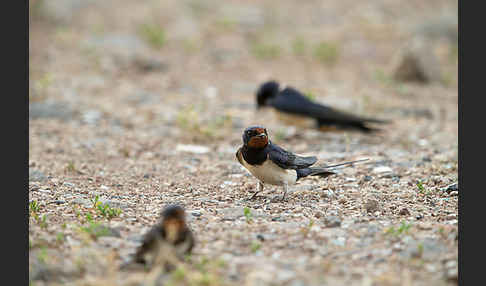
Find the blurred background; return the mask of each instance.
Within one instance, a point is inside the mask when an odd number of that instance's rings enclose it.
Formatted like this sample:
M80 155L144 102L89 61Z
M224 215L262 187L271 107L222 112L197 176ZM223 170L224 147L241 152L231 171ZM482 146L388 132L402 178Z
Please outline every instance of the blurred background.
M29 0L29 200L41 203L40 212L47 215L47 229L33 222L29 225L31 277L47 280L45 273L72 281L81 277L73 250L85 245L73 227L86 222L78 221L70 203L89 210L89 201L96 194L123 209L121 216L103 223L119 230L121 237L96 242L88 247L98 253L115 249L115 263L125 260L137 243L129 237L143 232L156 220L161 206L172 201L182 202L193 214L192 226L199 238L197 256L216 257L225 252L230 265L239 261L239 269L226 272L220 277L241 285L268 285L288 275L288 266L279 265L287 256L271 256L281 248L261 247L265 257L254 255L252 232L235 223L230 229L238 233L228 236L210 215L230 213L257 183L237 163L234 155L241 142L242 130L252 124L265 124L271 140L296 153L316 155L324 163L334 163L368 156L373 162L344 170L342 175L329 179L336 196L334 200L306 191L292 203L275 207L266 213L300 212L288 221L307 225L309 217L316 221L314 228L319 227L320 212L323 208L344 218L357 214L361 201L352 196L362 178L367 178L359 196L369 195L380 204L382 219L389 225L397 224L405 217L400 213L404 205L413 220L421 214L424 222L444 224L445 233L457 233L457 193L434 193L428 200L416 201L417 193L434 188L443 188L457 181L458 87L458 3L450 0L296 1L136 0ZM392 248L391 241L377 242L384 250L350 268L351 254L342 254L339 266L332 268L329 256L314 257L321 240L294 240L288 253L290 270L302 264L302 276L323 271L335 285L401 285L407 281L415 285L430 285L430 281L450 282L457 278L457 265L444 263L457 260L457 240L435 233L435 228L416 230L438 240L424 245L430 268L403 261L385 251ZM299 130L275 120L271 112L255 110L255 92L260 84L271 79L295 87L316 101L361 115L393 120L381 134L371 135L350 132L322 133L315 130ZM47 246L53 264L73 265L73 273L48 272L38 264ZM368 252L368 246L352 242L353 230L328 235L336 244L326 251L342 250L341 237L350 237L347 247ZM295 226L282 224L278 240L291 237ZM94 261L80 273L100 274ZM263 232L267 228L255 222L252 230ZM407 250L409 241L402 242L399 252ZM268 269L258 264L264 262L277 268ZM257 201L252 208L262 208ZM60 244L58 232L64 233Z
M398 113L411 112L401 102L392 107L384 107L386 101L399 97L411 99L429 90L437 99L449 90L455 95L457 88L457 1L365 1L305 1L298 3L291 1L139 1L123 1L37 0L30 2L30 32L29 47L30 103L66 104L63 112L78 111L89 121L112 119L124 124L139 122L147 126L176 122L181 110L198 113L200 121L205 121L203 113L210 114L215 124L224 120L232 108L243 109L254 103L254 93L258 85L269 79L274 79L309 93L324 103L365 114L393 117ZM35 108L31 110L31 118L38 115Z

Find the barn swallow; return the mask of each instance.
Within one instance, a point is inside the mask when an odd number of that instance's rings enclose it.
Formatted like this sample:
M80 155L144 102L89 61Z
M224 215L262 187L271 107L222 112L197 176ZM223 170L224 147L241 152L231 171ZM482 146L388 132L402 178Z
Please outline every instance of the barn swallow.
M254 176L259 180L257 191L248 199L253 199L257 193L263 191L264 184L283 186L284 192L281 200L284 200L289 186L294 184L300 179L309 176L318 176L324 178L334 174L329 168L352 164L362 160L347 162L335 165L323 167L310 167L317 162L317 157L313 156L304 157L292 153L271 142L268 136L267 130L261 126L252 126L245 129L242 136L243 144L236 152L236 157L241 165L242 165Z
M312 101L297 90L291 87L287 87L281 90L278 82L274 81L267 81L260 86L256 93L257 109L267 106L273 107L277 114L280 120L292 125L296 125L308 127L316 127L323 131L328 130L339 129L343 130L348 129L360 130L366 133L379 130L371 127L366 124L371 123L376 123L380 124L389 123L389 121L370 118L361 117L330 107Z
M191 231L188 227L185 220L185 213L183 208L177 205L169 205L163 209L159 222L150 229L144 236L141 244L137 250L134 257L134 262L139 264L148 265L154 264L154 261L160 261L161 256L168 256L174 253L178 259L183 259L184 255L190 254L195 243L194 237ZM173 253L163 253L171 250L174 250Z

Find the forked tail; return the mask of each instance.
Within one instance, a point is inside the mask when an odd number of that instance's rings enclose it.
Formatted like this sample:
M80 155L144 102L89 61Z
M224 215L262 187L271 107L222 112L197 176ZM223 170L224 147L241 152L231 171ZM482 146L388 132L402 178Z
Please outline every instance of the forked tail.
M351 161L329 166L321 167L311 167L307 168L299 169L296 170L297 174L297 180L304 177L311 176L318 176L323 178L327 177L336 173L329 170L329 168L339 167L340 166L351 165L355 163L370 160L368 159L360 159L362 160Z
M326 169L330 168L339 167L337 166L351 165L355 163L370 160L367 158L365 159L363 159L352 161L341 163L334 165L333 165L322 167Z

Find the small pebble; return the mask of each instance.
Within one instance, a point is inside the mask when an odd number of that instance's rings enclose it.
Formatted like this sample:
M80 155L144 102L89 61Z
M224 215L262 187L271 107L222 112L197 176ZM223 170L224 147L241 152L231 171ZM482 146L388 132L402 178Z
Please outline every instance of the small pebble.
M453 260L450 260L446 262L445 265L446 268L455 268L457 265L457 261Z
M417 227L422 230L428 230L432 229L433 225L429 222L424 222L417 224Z
M35 182L38 181L45 181L47 178L45 174L38 170L32 169L34 168L29 168L29 181Z
M454 191L458 192L459 188L458 187L458 183L453 183L455 184L452 184L448 186L445 188L443 188L443 192L444 191L448 193L450 193Z
M446 219L449 220L456 219L457 215L455 214L450 214L446 216Z
M399 211L399 215L410 215L410 213L408 209L407 208L403 208Z
M377 166L379 167L375 167L372 171L374 173L379 173L377 174L392 172L392 169L390 167L386 166Z
M367 201L364 205L365 208L368 213L377 211L378 209L378 202L376 200L370 199L371 200L367 200Z
M323 190L322 194L321 192L321 197L326 198L333 199L335 196L334 192L331 190Z
M192 213L191 211L192 216L199 217L202 215L201 212L197 211L193 211Z
M346 238L344 237L338 237L337 239L331 240L331 243L337 246L345 246L346 242Z
M175 151L178 152L187 152L197 154L202 154L207 153L211 150L208 147L200 145L190 145L178 144L176 147Z
M324 224L328 227L332 228L333 227L340 227L341 225L341 219L339 217L335 216L328 216L324 218Z
M366 175L364 178L364 181L370 181L374 178L371 176L370 176Z

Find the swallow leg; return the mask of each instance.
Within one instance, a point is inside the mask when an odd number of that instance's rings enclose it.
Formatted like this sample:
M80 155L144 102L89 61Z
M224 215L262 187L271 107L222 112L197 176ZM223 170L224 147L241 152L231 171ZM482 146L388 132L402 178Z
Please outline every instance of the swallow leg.
M260 192L263 191L263 187L264 187L263 183L260 181L258 181L258 188L257 186L258 190L248 199L251 200Z
M288 184L286 183L283 184L284 193L282 199L283 202L285 199L286 194L288 190Z

